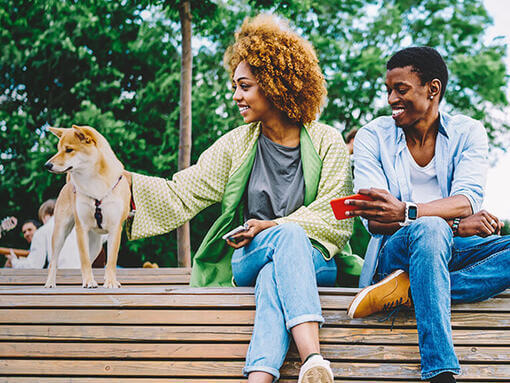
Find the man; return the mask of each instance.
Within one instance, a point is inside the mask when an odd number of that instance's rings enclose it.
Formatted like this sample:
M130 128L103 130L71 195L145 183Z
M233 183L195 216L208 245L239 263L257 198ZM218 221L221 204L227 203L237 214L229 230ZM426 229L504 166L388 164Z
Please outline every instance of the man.
M46 263L51 260L52 250L51 239L54 227L54 220L53 216L55 203L55 199L51 199L44 202L39 209L38 215L43 224L31 237L31 242L30 251L28 256L19 258L12 252L6 256L7 260L5 267L20 268L44 268ZM59 258L58 268L80 268L81 266L75 231L74 228L66 239Z
M36 231L41 225L38 221L30 219L24 222L21 229L22 231L23 236L28 243L29 244L31 244L32 240L33 237Z
M400 305L414 306L419 338L422 379L434 382L455 382L454 374L460 374L460 368L453 346L450 318L450 302L478 302L510 288L510 236L502 237L498 235L503 224L497 217L485 211L480 211L487 168L488 145L486 132L479 122L462 115L451 116L439 112L439 105L444 95L448 77L447 67L439 53L429 47L412 47L397 52L387 63L386 83L388 102L392 109L392 117L379 117L361 129L356 136L354 147L355 187L358 192L372 197L373 201L350 200L348 204L356 206L351 216L361 216L372 235L360 281L361 287L377 282L361 291L352 302L348 312L351 317L362 317L378 311L394 309Z

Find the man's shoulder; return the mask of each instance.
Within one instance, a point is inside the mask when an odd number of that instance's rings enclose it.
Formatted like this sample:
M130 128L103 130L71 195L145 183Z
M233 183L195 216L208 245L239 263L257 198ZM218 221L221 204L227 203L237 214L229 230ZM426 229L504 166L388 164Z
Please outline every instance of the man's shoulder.
M446 122L447 127L451 130L464 131L469 131L475 129L484 129L483 125L480 121L465 115L460 114L454 115L449 115L446 114L442 116Z

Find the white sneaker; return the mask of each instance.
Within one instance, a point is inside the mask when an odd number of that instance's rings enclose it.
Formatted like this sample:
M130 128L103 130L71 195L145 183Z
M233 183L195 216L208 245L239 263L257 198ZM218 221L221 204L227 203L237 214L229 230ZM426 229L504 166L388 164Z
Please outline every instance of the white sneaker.
M333 373L330 366L330 362L326 360L320 355L314 355L307 360L302 366L299 374L298 383L334 383L334 378Z

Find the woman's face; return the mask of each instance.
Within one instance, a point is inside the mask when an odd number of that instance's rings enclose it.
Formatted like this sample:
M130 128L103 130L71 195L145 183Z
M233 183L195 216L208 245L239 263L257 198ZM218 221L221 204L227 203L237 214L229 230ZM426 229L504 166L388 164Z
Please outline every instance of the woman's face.
M234 91L233 100L237 103L240 112L245 122L248 123L259 121L265 122L276 114L276 110L270 101L265 96L262 90L257 83L255 78L250 69L249 65L244 61L239 64L234 73L233 80L233 87Z
M434 112L433 106L434 100L429 98L431 94L430 83L423 84L417 73L412 71L412 66L407 66L402 68L395 68L386 72L386 85L388 96L388 102L392 109L392 116L397 126L404 127L409 127L414 126L422 120L428 120ZM436 93L435 98L440 97Z

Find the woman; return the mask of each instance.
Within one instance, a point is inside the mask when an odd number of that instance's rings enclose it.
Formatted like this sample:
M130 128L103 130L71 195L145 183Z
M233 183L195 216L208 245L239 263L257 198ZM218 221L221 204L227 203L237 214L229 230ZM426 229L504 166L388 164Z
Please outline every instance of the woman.
M329 363L320 356L319 341L319 325L323 323L317 285L333 286L336 276L336 266L333 258L344 246L352 230L352 224L349 220L340 222L335 219L329 206L331 199L351 194L351 182L349 157L341 136L335 129L315 122L326 95L324 80L314 50L309 43L270 16L262 15L252 20L246 20L225 56L225 63L231 74L234 91L233 97L246 124L227 133L202 154L197 164L174 175L172 181L133 174L132 184L136 213L133 221L128 224L128 235L133 239L167 232L181 225L207 206L217 202L222 203L222 213L210 229L194 258L191 282L193 286L226 286L232 284L232 276L238 286L255 286L256 304L255 324L244 371L250 382L270 382L279 379L279 370L285 358L292 334L303 362L299 382L334 382ZM221 237L245 221L248 229L225 241Z

